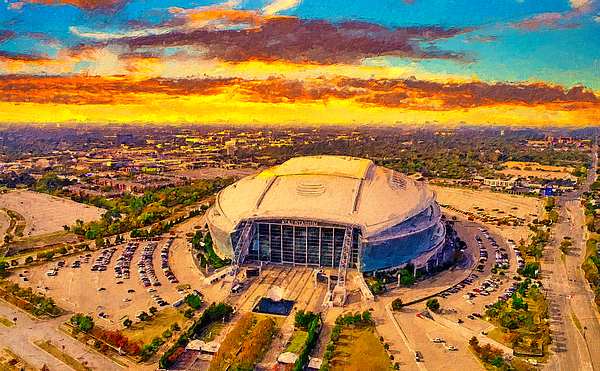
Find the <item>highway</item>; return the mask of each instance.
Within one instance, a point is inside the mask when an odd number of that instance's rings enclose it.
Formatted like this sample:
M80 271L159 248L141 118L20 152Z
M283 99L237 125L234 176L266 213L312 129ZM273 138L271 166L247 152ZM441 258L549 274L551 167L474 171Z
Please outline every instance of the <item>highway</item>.
M585 220L579 199L582 193L588 189L590 183L596 179L597 159L597 146L593 146L592 165L589 170L585 184L578 190L557 198L557 208L560 218L553 228L551 240L544 252L542 269L549 307L549 312L554 341L551 348L556 354L549 360L548 369L559 370L600 370L600 319L594 303L594 294L591 290L580 268L585 256L587 234L584 228ZM560 251L558 247L565 236L571 237L573 245L563 262ZM575 324L573 314L581 324L580 330Z

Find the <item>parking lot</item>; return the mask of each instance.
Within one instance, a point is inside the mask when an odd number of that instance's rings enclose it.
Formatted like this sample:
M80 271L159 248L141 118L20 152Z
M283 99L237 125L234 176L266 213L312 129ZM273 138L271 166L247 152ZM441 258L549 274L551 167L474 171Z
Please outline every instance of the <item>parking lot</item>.
M156 241L142 241L123 244L49 263L14 274L8 278L23 286L27 285L54 298L59 306L71 311L94 315L102 326L119 329L124 318L128 317L133 320L136 314L153 306L159 308L171 305L193 290L199 292L201 279L195 267L188 265L177 268L186 271L184 276L197 278L188 282L192 287L188 290L176 290L179 283L169 265L169 260L173 259L173 248L183 249L183 245L190 245L185 239L163 238Z
M402 326L407 338L414 348L423 354L421 361L428 371L435 370L454 370L458 371L469 370L475 370L482 369L478 361L467 348L468 342L467 338L456 332L431 320L416 318L417 310L408 308L395 315L400 323L405 324L409 323L411 324ZM408 363L414 360L403 360Z
M468 340L474 335L506 351L509 350L483 335L495 327L481 318L487 308L497 300L505 300L511 295L518 281L512 280L517 268L517 257L507 241L492 230L483 227L478 223L459 218L454 225L460 238L467 243L467 253L472 255L475 262L473 271L464 275L462 280L452 285L452 281L445 281L450 287L436 297L440 303L440 312L431 318L421 314L425 306L424 303L412 305L394 314L412 347L423 354L422 363L427 370L449 370L482 369L480 363L468 349ZM416 284L413 290L430 290L428 280ZM505 275L491 274L492 268L496 265L505 267ZM437 338L444 341L435 342ZM444 271L442 275L449 273Z

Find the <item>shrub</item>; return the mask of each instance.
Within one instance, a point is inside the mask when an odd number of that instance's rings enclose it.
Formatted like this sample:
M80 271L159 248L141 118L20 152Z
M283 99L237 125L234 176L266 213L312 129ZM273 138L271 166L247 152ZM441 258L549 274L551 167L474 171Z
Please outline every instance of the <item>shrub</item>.
M440 309L440 305L438 300L434 298L432 298L428 300L426 304L426 307L434 312L436 312Z
M399 311L403 308L404 304L400 298L397 298L392 301L392 309L395 311Z
M188 294L185 298L184 300L188 305L194 309L196 309L200 308L203 302L202 298L200 296L193 294Z

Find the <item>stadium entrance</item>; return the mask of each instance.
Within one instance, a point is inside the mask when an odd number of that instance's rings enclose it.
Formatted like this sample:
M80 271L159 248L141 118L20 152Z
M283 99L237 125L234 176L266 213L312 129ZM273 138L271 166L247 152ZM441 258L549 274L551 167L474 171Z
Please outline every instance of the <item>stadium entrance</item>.
M346 226L339 226L312 221L294 220L258 220L254 222L256 230L253 240L249 248L247 260L260 261L284 264L339 268L342 253ZM348 264L350 268L355 268L359 263L360 237L361 233L359 228L352 228L352 242ZM240 237L236 236L235 244Z

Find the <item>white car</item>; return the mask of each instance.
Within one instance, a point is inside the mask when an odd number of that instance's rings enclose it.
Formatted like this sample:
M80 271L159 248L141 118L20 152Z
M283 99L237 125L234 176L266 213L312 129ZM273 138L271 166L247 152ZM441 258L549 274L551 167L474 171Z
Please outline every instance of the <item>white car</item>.
M458 349L451 345L447 345L446 348L447 350L452 351L457 351Z
M444 341L444 340L440 338L436 338L432 340L434 343L443 343Z
M131 300L131 298L125 298L124 297L123 302L130 302Z

